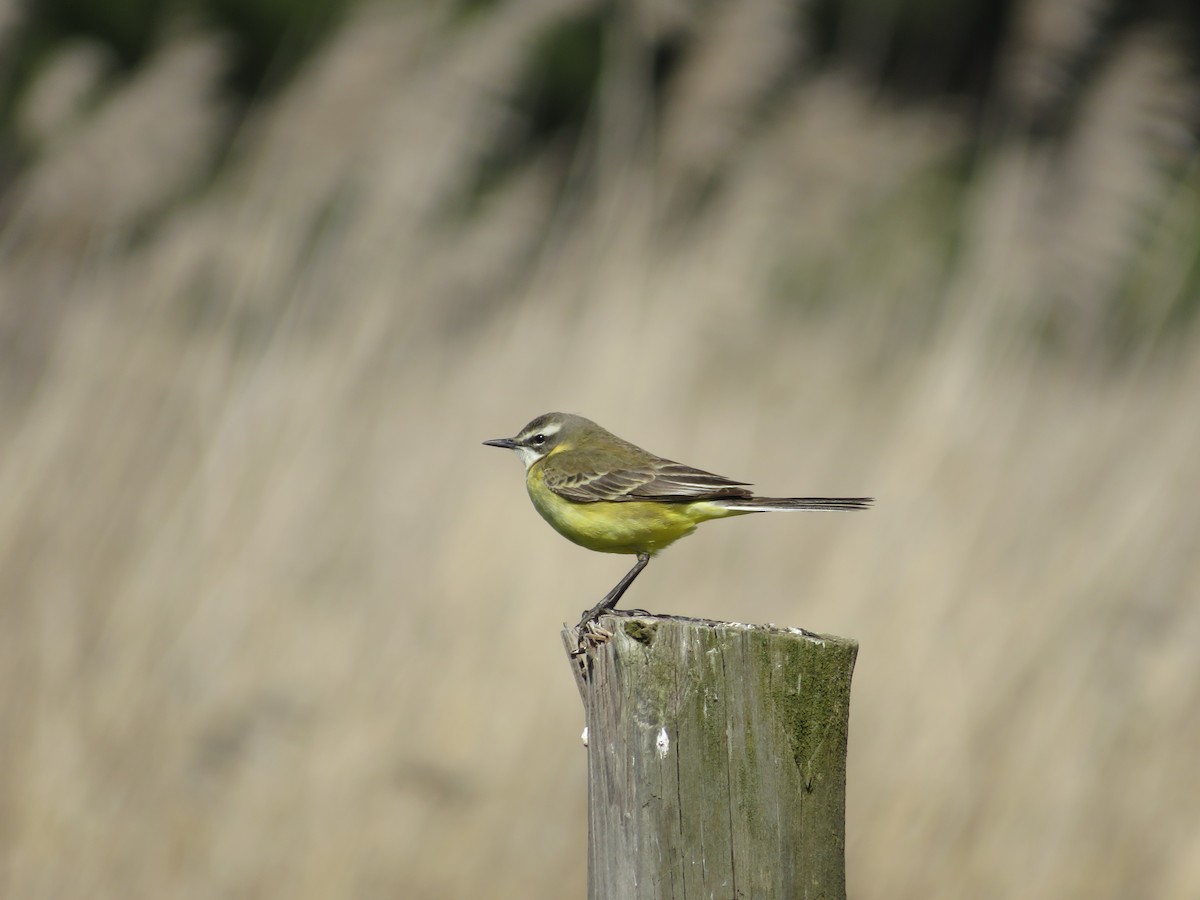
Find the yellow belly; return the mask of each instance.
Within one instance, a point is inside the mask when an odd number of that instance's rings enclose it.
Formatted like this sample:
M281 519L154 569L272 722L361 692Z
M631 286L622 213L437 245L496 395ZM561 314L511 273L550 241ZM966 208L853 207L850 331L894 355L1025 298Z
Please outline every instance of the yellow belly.
M699 523L712 519L742 514L742 511L729 510L706 502L670 503L643 501L579 503L563 499L549 490L537 475L539 467L534 466L527 479L528 492L536 509L553 528L569 540L594 551L627 554L648 553L652 555L677 540L693 532Z

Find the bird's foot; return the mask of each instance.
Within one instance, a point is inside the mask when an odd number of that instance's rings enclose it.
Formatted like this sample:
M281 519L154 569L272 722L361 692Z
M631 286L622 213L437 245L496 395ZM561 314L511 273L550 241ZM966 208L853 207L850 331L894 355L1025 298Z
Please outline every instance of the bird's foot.
M595 619L582 621L577 627L577 648L571 653L572 657L581 657L595 650L612 639L613 633L602 627Z
M650 556L649 552L639 552L636 563L603 599L590 609L585 611L576 629L579 635L577 649L574 655L578 656L611 639L612 634L598 625L599 618L604 614L623 615L638 614L642 611L626 612L617 611L615 607L624 593L649 562Z
M648 617L654 615L645 610L636 608L625 609L605 608L598 606L585 611L575 630L578 635L577 649L570 655L577 657L595 649L612 639L613 633L599 624L600 616L607 615L618 617Z
M576 627L577 641L577 647L572 655L577 657L585 654L612 639L612 632L600 626L599 621L601 615L608 611L602 603L582 613L582 617Z

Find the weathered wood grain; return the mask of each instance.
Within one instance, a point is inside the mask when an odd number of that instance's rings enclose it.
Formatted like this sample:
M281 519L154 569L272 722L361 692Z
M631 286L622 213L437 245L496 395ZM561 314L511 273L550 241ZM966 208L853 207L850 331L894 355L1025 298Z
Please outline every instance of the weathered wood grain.
M601 623L614 637L587 656L571 660L586 708L589 787L589 897L593 900L772 898L844 898L845 770L850 684L858 647L854 641L788 629L676 618L606 616ZM574 649L576 636L567 628L563 643Z

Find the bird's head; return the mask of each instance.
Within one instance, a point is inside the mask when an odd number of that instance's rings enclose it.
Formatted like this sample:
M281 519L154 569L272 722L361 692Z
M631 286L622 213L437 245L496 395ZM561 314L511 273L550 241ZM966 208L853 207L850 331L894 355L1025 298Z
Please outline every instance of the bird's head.
M576 444L592 432L602 430L594 423L582 417L564 413L548 413L535 418L514 437L483 441L485 445L511 449L518 453L527 470L540 460L557 450L565 449Z

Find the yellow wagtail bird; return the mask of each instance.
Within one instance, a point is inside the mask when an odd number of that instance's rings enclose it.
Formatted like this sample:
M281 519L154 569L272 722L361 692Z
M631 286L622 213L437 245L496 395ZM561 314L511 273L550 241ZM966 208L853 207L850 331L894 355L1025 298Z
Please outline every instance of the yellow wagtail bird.
M869 507L874 498L770 498L754 496L747 484L656 456L616 436L584 417L561 413L548 413L533 420L513 438L486 440L483 444L515 450L525 465L527 490L537 511L555 530L574 543L595 551L636 555L637 563L601 601L583 615L581 630L615 605L652 557L708 520L760 512L808 510L857 510Z

